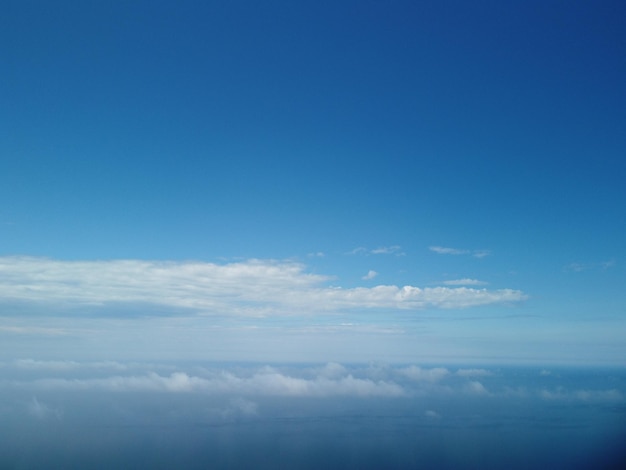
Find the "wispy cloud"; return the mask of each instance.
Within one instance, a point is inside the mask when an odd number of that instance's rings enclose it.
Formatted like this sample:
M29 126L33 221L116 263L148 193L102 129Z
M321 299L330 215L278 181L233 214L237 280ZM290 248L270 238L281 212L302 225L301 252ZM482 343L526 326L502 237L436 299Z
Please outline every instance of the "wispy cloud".
M394 246L387 246L379 247L370 251L373 254L389 254L400 255L404 254L401 249L401 247L397 245L392 245Z
M430 246L429 249L434 252L438 254L458 255L467 254L470 252L468 250L464 250L446 247L436 246Z
M483 281L478 280L469 278L465 278L461 279L443 281L444 286L445 285L457 286L478 285L486 285L487 283Z
M355 255L359 254L364 255L391 255L402 256L406 254L402 250L401 246L397 245L392 245L390 246L383 246L372 249L370 249L363 247L357 247L346 254Z
M61 419L62 415L61 410L51 407L41 402L34 396L27 405L27 410L30 416L40 420L43 420L52 418Z
M485 377L493 375L494 374L490 371L485 369L461 369L457 370L456 375L463 377Z
M427 369L416 366L410 366L399 371L405 375L409 378L416 381L438 382L446 377L450 374L449 370L445 368L437 368Z
M364 280L370 280L375 278L378 274L377 272L373 270L369 270L367 274L361 278Z
M126 370L128 366L116 361L107 361L81 362L69 360L58 361L50 360L17 359L12 364L14 368L26 370L51 371L71 371L81 369L101 369Z
M7 301L26 302L43 310L56 305L77 313L85 308L95 309L134 305L157 306L173 313L187 311L209 314L260 316L282 314L324 312L338 310L366 308L416 309L433 308L461 308L498 303L520 302L527 297L522 291L509 289L490 290L464 287L443 287L423 288L412 286L379 285L372 287L340 288L326 285L333 277L307 273L304 265L290 261L254 260L224 264L200 262L174 262L131 260L93 261L63 261L41 258L19 257L0 257L0 297Z
M488 250L472 250L452 248L448 247L436 246L430 246L429 249L434 252L438 254L447 255L470 255L477 258L482 258L487 256L492 253Z
M558 386L557 388L552 390L544 389L540 390L539 395L542 398L548 400L570 400L592 402L609 402L622 401L624 398L623 394L617 389L597 390L591 390L581 389L570 391Z
M231 409L232 409L239 414L246 416L256 416L258 413L258 404L252 401L246 399L240 398L235 398L230 401Z
M566 271L575 272L581 272L585 270L589 269L589 265L585 265L580 263L570 263L569 265L565 266L564 270Z
M580 272L592 270L606 270L611 268L615 266L616 264L615 260L608 260L608 261L597 263L581 263L575 262L568 265L564 267L564 270L568 272Z
M36 327L27 326L5 325L0 325L0 333L10 334L15 335L46 336L56 337L57 336L64 336L69 334L67 330L60 328Z

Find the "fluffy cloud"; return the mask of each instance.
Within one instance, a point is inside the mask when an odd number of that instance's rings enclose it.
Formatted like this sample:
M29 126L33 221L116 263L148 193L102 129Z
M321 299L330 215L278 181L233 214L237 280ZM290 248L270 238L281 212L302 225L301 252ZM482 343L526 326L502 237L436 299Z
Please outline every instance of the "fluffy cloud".
M305 267L299 263L259 260L222 264L199 262L167 262L135 260L91 261L65 261L26 257L0 257L0 296L4 301L37 303L48 308L55 306L91 309L106 306L152 305L172 311L194 311L211 313L262 316L275 314L304 313L364 308L414 309L433 308L460 308L506 302L516 302L526 299L522 291L507 289L496 290L445 287L423 288L412 286L379 285L374 287L359 287L347 289L325 286L330 277L305 272Z
M361 278L364 280L370 280L375 278L378 274L377 272L373 270L369 270L367 274Z
M338 363L332 362L327 364L316 372L318 376L330 379L334 379L342 377L348 375L347 369L342 365Z
M482 383L478 381L470 381L467 385L466 383L465 390L469 393L475 395L489 395L488 391Z
M99 368L105 363L81 362L70 363L68 368L49 367L39 369L37 374L23 372L24 360L5 363L4 379L0 380L0 389L20 390L35 396L52 391L81 391L139 393L204 394L210 396L230 398L230 405L212 410L222 417L253 416L258 412L257 398L266 397L400 397L432 395L491 397L515 397L521 399L542 399L548 401L584 402L593 403L615 403L624 401L624 390L619 388L586 386L577 388L558 385L552 388L542 387L533 388L534 379L523 386L508 381L509 377L516 383L519 379L512 370L512 377L486 369L458 369L455 373L444 367L425 368L416 365L402 366L372 365L366 366L346 366L336 363L308 367L288 366L280 367L239 365L228 368L207 368L195 364L183 371L168 364L160 365L145 363L114 364L120 369L115 371ZM34 397L27 405L27 412L34 418L61 418L61 412ZM9 379L14 368L14 379ZM48 366L52 366L55 361L49 361Z
M215 394L259 395L276 396L400 396L405 395L404 389L395 383L354 377L350 374L339 377L330 378L322 375L307 379L283 374L267 366L249 377L236 375L231 372L221 371L209 377L191 376L184 372L176 372L167 376L151 372L144 375L128 376L117 376L102 378L74 379L56 378L38 379L28 383L16 383L17 386L26 386L44 390L103 390L117 392L169 392L173 393L196 392ZM250 405L245 408L250 411Z
M339 308L356 308L360 307L379 308L420 309L432 307L437 308L460 308L506 302L516 302L524 300L526 296L520 291L508 289L492 290L460 287L460 288L437 287L431 288L422 288L411 286L400 287L392 285L381 285L370 288L361 287L350 289L325 289L318 292L319 296L323 299L327 305L332 305Z

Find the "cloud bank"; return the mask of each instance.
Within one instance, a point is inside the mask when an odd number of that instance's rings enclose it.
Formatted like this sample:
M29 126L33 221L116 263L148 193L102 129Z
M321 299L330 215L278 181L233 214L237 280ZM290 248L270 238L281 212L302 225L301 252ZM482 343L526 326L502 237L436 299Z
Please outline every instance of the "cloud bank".
M525 300L526 296L521 291L509 289L492 290L463 287L427 287L384 285L369 287L344 288L326 285L333 277L304 272L306 266L291 261L257 260L221 264L193 261L176 262L132 260L90 261L66 261L28 257L1 257L0 262L0 296L4 301L36 303L47 306L95 308L116 305L151 305L175 311L194 311L207 314L228 314L261 316L277 314L298 314L369 308L399 309L460 308Z
M624 393L617 381L573 382L568 378L556 382L550 389L534 381L535 372L529 371L526 377L522 376L523 387L519 387L520 379L519 371L513 370L496 373L487 369L459 369L454 373L444 367L398 366L346 366L336 363L309 367L293 366L283 367L234 365L230 367L208 368L201 365L191 365L183 369L166 364L115 363L116 372L107 371L110 365L99 362L80 362L68 361L68 368L60 367L61 361L38 361L38 374L23 374L25 366L32 360L24 359L3 365L3 379L0 379L0 391L10 389L32 393L32 400L26 404L28 413L36 418L60 417L60 411L39 400L37 394L67 391L126 393L161 393L184 394L191 393L232 397L228 412L240 415L255 415L258 407L253 397L381 397L440 396L456 394L468 397L506 397L571 402L624 402Z
M335 378L329 378L322 375L311 378L294 377L275 370L269 367L265 367L250 377L242 377L228 371L221 371L209 377L189 375L185 372L176 372L169 375L162 375L152 372L142 375L74 379L60 378L48 378L38 379L26 384L16 384L40 390L97 390L115 392L168 392L172 393L195 392L213 394L233 394L248 395L317 397L332 396L402 396L406 394L405 390L396 383L355 377L350 374Z

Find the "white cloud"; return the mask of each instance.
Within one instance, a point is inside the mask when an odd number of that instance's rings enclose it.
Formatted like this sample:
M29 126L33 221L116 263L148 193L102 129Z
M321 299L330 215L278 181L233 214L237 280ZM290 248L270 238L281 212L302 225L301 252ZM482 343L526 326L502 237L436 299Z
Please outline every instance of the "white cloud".
M19 387L34 388L44 390L102 390L118 392L160 392L183 393L194 392L216 394L285 396L402 396L406 394L402 387L392 382L376 381L370 379L356 378L350 374L339 377L331 378L320 375L310 379L295 377L283 374L269 367L265 367L251 376L238 376L231 372L221 371L209 377L191 376L184 372L177 372L164 376L153 372L137 376L117 376L102 378L74 379L56 378L40 379L29 382L13 383Z
M464 250L446 247L436 246L430 246L429 249L434 252L438 254L444 254L455 255L468 254L469 252L468 250Z
M373 254L394 254L399 255L403 254L401 250L401 247L397 245L392 245L394 246L387 246L379 247L370 251Z
M332 363L327 363L324 367L318 370L318 376L330 379L335 379L341 377L346 376L348 372L346 368L342 365L338 363L330 362Z
M431 419L440 419L440 414L433 410L428 410L425 412L425 416Z
M391 255L402 256L406 254L402 250L401 246L397 245L392 245L390 246L384 246L378 247L374 249L370 249L363 247L358 247L347 253L355 256L356 254L377 255L386 254Z
M402 367L379 366L347 367L337 363L328 363L324 366L303 368L289 366L279 369L270 366L252 367L239 366L228 369L209 369L195 365L186 371L180 369L170 373L171 365L147 369L155 364L132 363L118 364L125 372L114 375L102 376L106 369L85 368L47 369L52 375L42 378L0 380L0 387L36 394L51 391L88 391L186 394L191 393L230 398L230 405L212 411L225 417L252 416L259 414L255 397L267 396L282 397L403 397L413 395L421 396L425 393L438 395L454 393L478 396L506 396L522 398L538 397L551 401L590 402L624 402L623 391L616 389L567 389L561 386L549 389L545 387L529 390L523 387L513 388L507 384L494 393L476 378L494 376L488 369L459 369L454 373L443 367L426 368L413 365ZM62 416L59 410L34 398L26 404L28 413L39 419ZM438 414L426 412L426 416L436 418Z
M415 309L432 308L460 308L506 302L517 302L527 298L521 291L508 289L494 290L444 287L424 288L408 286L383 285L345 289L323 285L332 277L306 273L304 265L290 261L254 260L219 265L205 262L176 262L129 260L91 261L63 261L41 258L19 257L2 257L0 261L0 297L7 301L29 302L31 306L38 303L41 309L67 307L75 311L105 307L154 305L172 312L191 311L207 313L259 316L279 314L308 313L365 308Z
M444 308L460 308L506 302L517 302L527 298L521 291L505 289L491 291L486 289L435 287L431 288L421 288L410 286L401 287L390 285L380 285L370 288L364 288L360 287L351 289L326 289L319 291L319 295L324 298L325 303L341 308L354 308L361 307L378 308L382 307L404 309Z
M487 256L492 253L488 250L472 250L452 248L448 247L436 246L430 246L429 249L434 252L438 254L451 255L470 255L477 258L482 258Z
M486 285L487 283L483 281L478 280L469 278L462 278L464 279L448 280L443 282L444 285L458 286L471 285Z
M361 278L364 280L370 280L375 278L378 274L377 272L373 270L369 270L367 274Z
M477 381L471 381L466 385L465 389L468 393L476 395L489 395L488 391L481 382Z

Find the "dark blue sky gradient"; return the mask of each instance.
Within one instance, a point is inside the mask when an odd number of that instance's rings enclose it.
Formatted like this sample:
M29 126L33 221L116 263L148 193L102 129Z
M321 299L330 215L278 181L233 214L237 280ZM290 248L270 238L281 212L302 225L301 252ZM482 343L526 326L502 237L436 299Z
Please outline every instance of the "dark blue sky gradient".
M135 250L146 230L163 231L197 244L187 233L202 232L208 240L223 241L221 234L235 231L242 242L249 242L245 232L258 234L264 241L277 231L306 239L311 226L332 227L333 234L345 222L354 232L365 230L389 236L380 226L390 226L403 239L419 228L432 238L460 229L470 238L496 238L521 230L540 242L546 230L559 239L580 231L582 240L613 229L621 207L626 97L622 6L617 2L440 2L429 4L410 2L290 2L178 3L150 2L111 6L68 2L52 5L40 1L9 4L8 24L4 25L7 140L4 145L5 197L13 200L8 216L54 217L58 236L97 236L103 223L114 237L122 230ZM168 256L165 239L144 256ZM54 241L48 254L69 255ZM275 246L266 255L292 254L291 246L283 253ZM102 244L100 250L106 255L116 254ZM16 240L13 250L26 251ZM31 221L34 230L44 223Z

